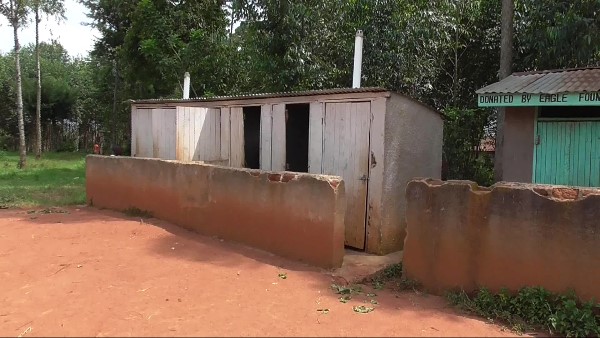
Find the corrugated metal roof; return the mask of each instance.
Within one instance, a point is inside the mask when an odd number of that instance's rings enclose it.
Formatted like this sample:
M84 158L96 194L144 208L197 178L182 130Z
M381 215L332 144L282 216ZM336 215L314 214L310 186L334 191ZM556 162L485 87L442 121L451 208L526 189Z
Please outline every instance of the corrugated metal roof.
M591 67L589 68L568 69L560 70L551 70L536 72L530 72L514 73L503 80L480 89L475 92L478 94L489 94L493 93L504 94L550 94L574 92L593 92L600 91L600 67Z
M372 93L389 92L386 89L378 87L365 87L363 88L342 88L319 90L301 91L253 94L244 94L228 96L219 96L183 99L149 99L131 100L132 103L153 103L168 102L172 103L187 102L202 102L225 101L237 100L270 98L289 97L304 96L327 95L339 94L360 93Z

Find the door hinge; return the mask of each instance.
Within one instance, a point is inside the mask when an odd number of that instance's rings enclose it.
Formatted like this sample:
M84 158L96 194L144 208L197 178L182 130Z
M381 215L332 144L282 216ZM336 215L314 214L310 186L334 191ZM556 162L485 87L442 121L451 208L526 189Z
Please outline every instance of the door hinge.
M368 181L368 178L366 174L362 176L358 179L364 182Z
M540 135L537 135L535 139L535 145L539 145L541 142Z

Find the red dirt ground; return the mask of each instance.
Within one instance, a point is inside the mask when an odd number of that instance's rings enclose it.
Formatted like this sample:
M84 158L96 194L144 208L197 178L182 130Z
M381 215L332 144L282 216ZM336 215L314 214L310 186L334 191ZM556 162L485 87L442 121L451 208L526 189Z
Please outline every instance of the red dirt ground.
M261 251L193 233L155 219L144 221L118 213L85 207L65 209L68 213L58 214L28 213L23 210L0 211L0 336L173 336L505 336L514 335L484 321L463 316L450 309L443 298L410 292L396 293L390 290L378 290L376 310L367 314L354 313L352 306L362 304L366 297L353 299L345 304L338 301L338 296L330 290L331 276L325 272L280 258ZM328 314L319 313L317 309L330 309ZM287 273L286 280L279 277L279 273Z

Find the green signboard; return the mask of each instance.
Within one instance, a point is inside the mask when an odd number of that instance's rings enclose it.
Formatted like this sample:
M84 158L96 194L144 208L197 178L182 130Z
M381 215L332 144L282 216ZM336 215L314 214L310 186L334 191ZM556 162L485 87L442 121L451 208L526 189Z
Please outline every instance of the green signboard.
M519 93L511 94L478 94L478 103L479 107L512 107L535 106L600 106L600 92L583 92L579 93L569 93L547 94L523 94Z

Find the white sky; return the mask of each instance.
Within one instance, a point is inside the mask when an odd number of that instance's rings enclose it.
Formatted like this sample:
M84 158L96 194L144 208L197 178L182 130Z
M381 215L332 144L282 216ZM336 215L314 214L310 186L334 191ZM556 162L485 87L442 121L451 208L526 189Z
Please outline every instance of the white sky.
M71 56L86 56L92 48L96 37L99 37L99 32L95 29L91 27L82 25L83 22L91 22L92 19L86 18L87 8L75 0L65 0L65 12L66 20L59 23L53 18L44 18L40 26L40 41L50 42L53 37L64 46ZM0 52L5 53L9 52L14 48L13 35L13 31L4 17L0 17ZM19 32L20 45L24 46L30 43L35 43L35 25L31 21L30 24Z

